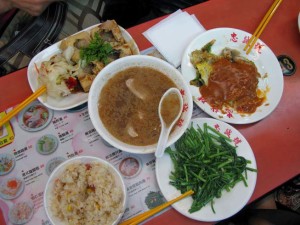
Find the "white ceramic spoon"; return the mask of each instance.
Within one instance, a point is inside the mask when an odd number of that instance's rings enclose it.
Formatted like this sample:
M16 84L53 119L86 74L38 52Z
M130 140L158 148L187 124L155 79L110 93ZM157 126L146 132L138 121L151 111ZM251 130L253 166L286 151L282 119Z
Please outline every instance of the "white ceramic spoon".
M163 155L166 147L169 135L172 129L172 128L179 118L181 114L182 111L183 101L180 91L176 88L170 88L165 92L160 101L158 111L161 123L161 131L157 146L156 153L155 151L155 156L159 158ZM174 111L170 113L173 114L169 117L170 121L165 121L163 114L164 114L162 110L164 110L163 108L170 102L173 97L174 101L174 97L178 99L179 101L179 106L173 108L178 108Z

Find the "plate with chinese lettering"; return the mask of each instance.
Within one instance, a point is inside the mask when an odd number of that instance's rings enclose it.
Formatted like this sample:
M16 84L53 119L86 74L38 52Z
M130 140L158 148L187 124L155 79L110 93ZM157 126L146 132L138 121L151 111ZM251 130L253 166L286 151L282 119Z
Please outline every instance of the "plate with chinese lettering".
M231 217L242 209L247 203L251 197L255 188L257 177L257 169L255 157L250 145L240 132L230 125L222 121L210 118L196 118L191 121L188 129L178 141L168 149L162 157L156 159L156 175L158 184L162 193L167 201L168 201L191 189L195 192L193 195L185 198L172 205L180 213L194 220L209 222L222 220Z
M184 53L182 60L181 69L183 76L189 84L192 94L194 102L205 112L209 115L217 119L234 124L247 124L259 121L269 115L278 105L283 93L283 74L279 63L276 57L270 48L263 41L258 40L248 55L243 49L252 35L239 29L227 28L217 28L204 32L191 41Z

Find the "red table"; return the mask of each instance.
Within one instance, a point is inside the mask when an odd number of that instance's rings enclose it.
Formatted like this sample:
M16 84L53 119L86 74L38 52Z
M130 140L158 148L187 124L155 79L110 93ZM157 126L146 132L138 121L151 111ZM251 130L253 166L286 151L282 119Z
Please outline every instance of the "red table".
M271 115L259 122L248 125L233 125L245 136L252 148L256 157L258 169L258 175L257 184L253 195L249 201L253 201L274 189L288 180L299 174L300 169L300 71L299 68L294 75L284 77L284 90L282 98L278 106ZM264 15L273 2L272 0L210 0L210 1L185 9L191 14L195 14L199 20L206 29L210 29L220 27L229 27L241 29L251 33L253 33ZM300 33L296 23L300 8L300 0L284 0L260 37L271 49L277 55L287 55L293 59L295 63L300 63ZM27 81L26 68L4 77L0 78L0 112L19 103L32 93ZM172 208L164 213L148 221L146 224L209 224L186 218ZM142 34L146 30L163 18L159 18L134 27L127 29L135 39L141 51L151 46Z

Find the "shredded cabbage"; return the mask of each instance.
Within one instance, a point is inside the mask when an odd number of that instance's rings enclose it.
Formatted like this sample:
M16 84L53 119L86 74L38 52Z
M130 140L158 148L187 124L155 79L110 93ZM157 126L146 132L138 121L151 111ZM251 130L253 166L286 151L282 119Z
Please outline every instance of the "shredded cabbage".
M46 61L42 62L40 69L38 80L41 86L42 85L46 85L47 89L47 94L52 97L57 98L68 96L71 92L66 85L64 81L70 77L75 77L78 73L79 68L78 66L74 66L68 63L67 59L61 54L58 54L54 56L48 61Z

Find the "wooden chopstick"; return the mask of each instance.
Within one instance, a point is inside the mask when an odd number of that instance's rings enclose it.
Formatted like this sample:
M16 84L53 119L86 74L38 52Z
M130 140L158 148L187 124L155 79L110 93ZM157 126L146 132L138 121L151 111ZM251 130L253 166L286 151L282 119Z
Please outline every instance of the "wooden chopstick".
M138 215L119 224L120 225L135 225L143 221L157 213L169 206L178 201L188 196L193 194L194 192L191 190L188 191L172 200L169 201L148 211Z
M274 2L265 15L257 28L247 43L244 49L245 52L246 50L246 54L249 54L254 45L262 33L277 9L283 0L275 0Z
M14 116L18 113L30 103L45 92L46 90L46 86L42 86L38 89L31 95L27 98L21 103L18 105L12 110L2 118L0 120L0 127L1 127L7 122Z

